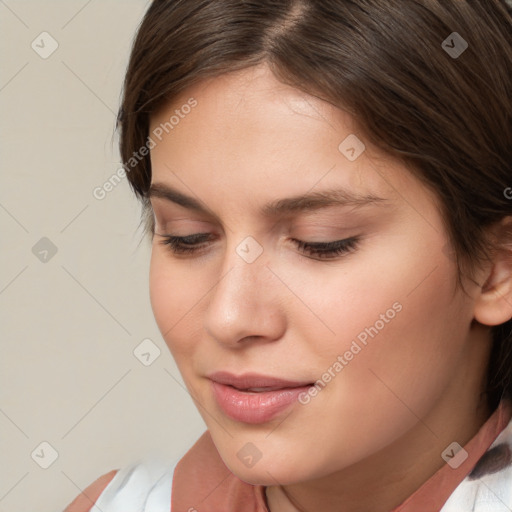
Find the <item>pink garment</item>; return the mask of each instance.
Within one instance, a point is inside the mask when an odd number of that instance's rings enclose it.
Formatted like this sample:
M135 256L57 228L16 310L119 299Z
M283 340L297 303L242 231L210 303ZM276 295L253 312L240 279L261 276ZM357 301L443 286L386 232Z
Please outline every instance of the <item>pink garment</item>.
M210 433L206 431L180 461L160 461L152 460L138 461L118 471L114 470L96 480L66 508L66 512L170 512L265 512L269 512L263 486L247 484L232 474L222 461L212 441ZM420 487L400 505L390 512L512 512L512 403L503 401L476 434L457 455L451 450L444 451L455 455Z
M172 512L269 512L266 499L264 486L248 484L234 475L223 462L211 438L209 431L206 431L178 463L175 470L172 487ZM478 432L464 447L468 455L467 459L455 469L447 463L400 505L390 512L429 512L440 511L447 500L459 485L475 468L481 459L493 442L509 423L512 417L512 402L502 401ZM478 470L485 472L485 467Z

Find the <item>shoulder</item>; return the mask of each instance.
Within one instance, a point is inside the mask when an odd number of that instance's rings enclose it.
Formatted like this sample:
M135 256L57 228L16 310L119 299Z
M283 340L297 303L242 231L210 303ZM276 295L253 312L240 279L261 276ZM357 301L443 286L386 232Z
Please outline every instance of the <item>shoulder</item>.
M155 454L145 456L129 463L120 469L111 471L101 476L88 486L63 512L117 511L132 512L141 510L150 503L152 512L159 512L168 511L171 500L172 483L174 474L174 470L177 463L176 459L169 459Z
M119 470L115 469L99 477L85 489L65 508L64 512L89 512L89 511L107 486L115 476Z
M172 495L177 491L178 496L191 493L195 499L197 492L196 486L199 482L203 485L211 480L217 484L219 475L225 477L230 473L218 455L208 429L186 453L184 457L172 459L162 458L154 454L132 462L120 469L113 470L101 476L93 482L65 508L64 512L89 512L93 509L105 510L138 509L139 503L142 508L146 503L151 503L153 512L158 511L169 510Z

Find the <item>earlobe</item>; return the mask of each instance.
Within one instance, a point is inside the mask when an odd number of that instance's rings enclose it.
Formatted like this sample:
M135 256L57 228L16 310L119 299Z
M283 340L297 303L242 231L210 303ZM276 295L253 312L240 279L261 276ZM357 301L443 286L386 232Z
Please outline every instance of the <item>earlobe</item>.
M493 261L485 281L480 290L475 304L474 317L479 323L490 326L499 325L506 322L512 318L512 217L507 217L496 226L495 236L496 250L493 255Z

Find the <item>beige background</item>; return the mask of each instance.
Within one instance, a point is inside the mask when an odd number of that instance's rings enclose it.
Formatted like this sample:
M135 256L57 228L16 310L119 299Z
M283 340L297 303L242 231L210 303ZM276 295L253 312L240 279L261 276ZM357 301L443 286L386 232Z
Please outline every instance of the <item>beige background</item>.
M100 201L93 196L93 190L103 185L120 167L114 126L122 81L133 36L148 4L142 0L0 0L0 32L3 41L0 56L0 147L1 160L0 209L1 248L0 301L1 350L0 369L0 512L59 512L92 480L141 456L156 453L172 459L183 455L206 428L189 395L154 321L148 295L149 244L138 227L140 210L125 178ZM148 367L136 357L138 345L149 338L141 348ZM59 44L56 50L47 57L53 39ZM58 457L47 469L40 467L51 463L53 449Z

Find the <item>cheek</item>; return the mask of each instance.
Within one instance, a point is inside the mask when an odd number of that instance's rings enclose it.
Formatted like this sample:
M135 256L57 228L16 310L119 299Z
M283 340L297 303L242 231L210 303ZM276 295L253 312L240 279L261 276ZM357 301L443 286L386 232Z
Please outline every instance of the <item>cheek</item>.
M366 344L359 343L361 351L345 369L346 397L360 397L363 389L367 401L366 412L389 418L397 418L388 425L393 430L394 426L412 418L409 409L421 416L429 410L447 387L456 372L455 368L464 362L463 352L470 321L464 309L464 300L461 296L453 297L452 272L450 268L440 266L424 281L413 265L401 270L402 280L382 284L382 293L379 298L371 298L368 308L363 302L353 307L353 314L357 315L358 310L365 311L363 322L353 324L349 339L356 339L363 332ZM387 308L398 302L402 308L393 315L386 315ZM387 323L378 321L381 313L392 318ZM406 285L414 278L417 282L414 286ZM429 273L420 265L424 272L423 278ZM352 406L358 407L357 400Z
M442 254L418 252L429 258L418 256L396 260L402 262L399 268L377 261L361 270L352 267L350 272L342 272L321 279L317 277L315 286L303 279L300 294L308 299L308 304L335 333L330 332L310 314L308 321L296 316L297 329L309 342L310 357L302 357L313 362L317 378L326 384L304 409L304 436L308 435L307 429L328 413L329 421L325 421L325 439L350 439L354 441L351 449L341 445L332 462L334 468L339 460L361 457L361 446L365 446L368 454L381 448L413 425L418 417L424 417L435 405L453 377L455 367L464 363L463 351L470 315L463 295L453 296L453 270ZM359 420L353 423L345 418L355 418Z
M200 284L198 273L184 271L179 265L175 264L158 248L154 248L151 256L149 280L150 301L155 319L161 333L178 365L193 348L194 334L189 330L200 326L201 322L191 322L189 318L197 317L197 311L200 306L201 298L204 293Z
M410 252L410 239L402 246L395 243L388 250L383 246L370 257L353 258L351 262L347 259L346 270L318 272L294 281L290 274L287 279L301 284L295 291L316 315L304 315L296 317L301 338L309 340L311 352L315 354L317 371L345 375L337 380L349 396L360 397L362 389L376 391L365 396L376 396L375 405L379 405L385 387L378 377L393 390L417 401L420 396L432 395L446 383L459 359L471 318L469 304L465 302L462 294L454 295L454 269L434 240L425 241L425 248L419 244L414 254ZM339 355L345 360L334 367ZM394 398L388 389L389 399Z

